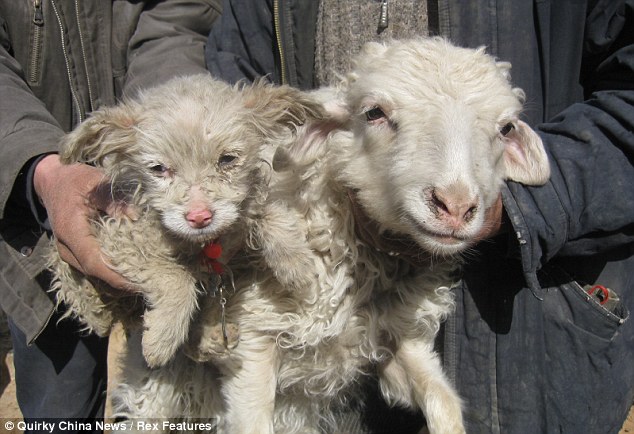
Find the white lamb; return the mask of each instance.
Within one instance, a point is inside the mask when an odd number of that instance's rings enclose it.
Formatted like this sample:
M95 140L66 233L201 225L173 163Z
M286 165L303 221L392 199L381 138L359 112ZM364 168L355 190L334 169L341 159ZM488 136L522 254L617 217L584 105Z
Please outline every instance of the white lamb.
M497 62L481 50L460 49L441 39L419 39L385 44L368 43L356 60L354 68L336 88L320 91L332 116L328 121L309 124L297 143L278 149L267 199L258 213L251 214L250 252L232 262L237 290L228 297L226 321L240 325L240 343L228 352L204 332L217 322L217 307L212 304L202 314L201 337L188 343L188 355L197 360L212 360L213 364L187 362L158 372L140 368L124 393L118 392L119 408L134 416L170 417L167 411L144 400L144 409L134 402L172 381L195 383L194 378L205 378L206 386L196 382L195 391L173 386L159 401L178 401L185 418L209 417L216 421L220 433L301 433L337 432L348 402L362 400L359 385L363 376L378 375L382 394L389 403L423 410L430 433L464 433L460 399L443 373L439 356L434 351L434 340L442 321L453 309L452 286L459 280L460 253L473 244L484 223L483 213L496 201L504 178L537 186L549 177L548 159L538 136L518 118L524 94L509 84L509 64ZM375 236L409 238L422 250L417 266L390 252L380 251L358 237L355 215L374 220ZM219 384L221 396L210 391Z

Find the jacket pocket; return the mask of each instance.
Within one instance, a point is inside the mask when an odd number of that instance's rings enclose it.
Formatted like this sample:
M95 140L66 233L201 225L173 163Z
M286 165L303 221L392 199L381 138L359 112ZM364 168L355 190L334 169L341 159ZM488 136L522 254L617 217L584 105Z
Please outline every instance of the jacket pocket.
M610 342L618 331L620 327L629 317L629 311L625 305L619 301L613 304L601 304L602 300L599 294L594 293L590 287L574 280L561 268L553 266L544 271L551 284L545 301L546 305L545 312L555 324L559 324L563 329L570 328L570 332L576 329L579 333L577 338L588 344L601 346ZM613 297L618 294L618 288L614 288Z
M630 306L626 287L611 286L624 302L618 315L601 305L597 297L589 294L584 285L572 279L564 270L550 264L540 275L540 279L546 275L542 283L546 291L541 302L543 315L539 340L543 341L543 354L542 363L534 372L543 378L545 395L541 420L549 421L548 428L542 431L569 433L617 433L623 422L623 418L630 405L631 389L634 379L633 351L631 337L633 329L628 310Z

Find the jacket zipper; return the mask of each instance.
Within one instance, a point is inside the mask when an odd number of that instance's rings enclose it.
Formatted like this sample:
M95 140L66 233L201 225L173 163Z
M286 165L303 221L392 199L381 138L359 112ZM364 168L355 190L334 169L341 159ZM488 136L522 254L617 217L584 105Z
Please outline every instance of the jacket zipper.
M273 7L274 21L275 33L277 41L277 46L280 59L280 74L281 84L287 84L286 69L286 64L285 55L282 43L281 36L280 11L279 0L274 0Z
M34 0L34 14L32 22L33 24L33 36L30 61L29 83L34 84L39 83L40 73L40 68L42 44L42 29L44 22L41 0Z
M386 29L388 27L389 23L389 14L388 7L389 9L388 0L382 0L380 9L379 22L378 27L379 33Z
M53 8L60 29L61 41L61 45L63 49L64 58L69 86L71 94L72 99L76 110L78 123L81 123L84 119L83 115L77 94L73 85L69 59L64 38L65 30L58 10L54 0L51 0L51 4Z

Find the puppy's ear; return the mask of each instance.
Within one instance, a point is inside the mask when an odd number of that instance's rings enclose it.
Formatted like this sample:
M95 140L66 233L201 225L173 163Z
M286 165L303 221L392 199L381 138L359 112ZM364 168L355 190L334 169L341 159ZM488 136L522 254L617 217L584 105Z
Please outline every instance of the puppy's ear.
M243 89L245 97L245 107L252 110L254 119L259 129L265 131L281 126L285 128L293 129L311 120L320 119L324 117L322 105L308 94L289 86L275 86L261 81Z
M312 97L321 102L324 116L318 119L314 119L297 128L296 140L286 146L277 148L272 167L277 171L286 170L299 163L312 161L324 152L327 141L331 134L338 130L346 129L350 120L350 112L345 102L339 99L335 89L331 88L324 88L310 93Z
M134 145L136 133L135 125L137 120L133 103L127 102L117 106L102 108L95 112L70 133L63 137L60 146L60 158L63 163L70 164L76 162L82 162L102 166L105 158L110 155L128 152L130 147Z
M507 179L522 183L528 185L541 185L547 182L550 175L550 168L548 158L541 139L538 134L522 121L518 121L516 126L508 134L503 137L504 147L504 160L506 175Z

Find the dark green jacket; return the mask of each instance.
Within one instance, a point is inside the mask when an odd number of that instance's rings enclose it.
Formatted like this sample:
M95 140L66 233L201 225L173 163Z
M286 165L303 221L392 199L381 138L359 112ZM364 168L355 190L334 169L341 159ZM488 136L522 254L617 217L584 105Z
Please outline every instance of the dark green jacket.
M0 303L3 309L23 331L30 342L35 339L47 322L53 310L53 303L47 293L48 279L45 273L42 250L48 243L48 237L36 220L26 196L30 193L27 171L33 159L39 155L56 151L58 139L99 106L113 104L124 94L133 93L137 89L159 83L175 75L205 72L204 49L207 35L213 22L220 14L220 0L113 1L99 0L0 0L0 192Z

